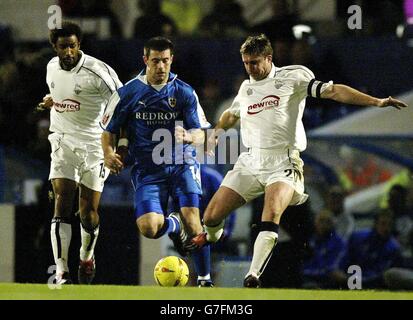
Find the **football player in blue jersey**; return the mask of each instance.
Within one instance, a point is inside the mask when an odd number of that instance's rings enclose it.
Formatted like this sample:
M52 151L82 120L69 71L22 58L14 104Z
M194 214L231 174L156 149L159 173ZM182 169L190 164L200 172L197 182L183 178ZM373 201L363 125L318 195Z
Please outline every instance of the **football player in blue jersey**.
M105 165L116 175L124 166L121 155L116 152L116 142L121 130L125 130L127 137L120 140L118 145L128 146L130 156L134 161L134 166L131 172L135 193L134 202L134 211L138 229L144 237L156 239L166 234L172 239L181 256L191 252L198 271L198 286L213 286L210 277L209 246L200 249L192 244L191 239L202 232L199 214L199 203L202 192L200 174L200 166L196 158L196 147L204 144L204 129L211 127L207 121L194 89L170 71L173 60L173 42L163 37L150 38L145 44L143 59L146 67L138 76L131 80L121 89L112 95L101 122L102 126L105 130L102 136L102 145L105 157ZM174 213L166 217L168 199L169 195L179 203L180 213Z

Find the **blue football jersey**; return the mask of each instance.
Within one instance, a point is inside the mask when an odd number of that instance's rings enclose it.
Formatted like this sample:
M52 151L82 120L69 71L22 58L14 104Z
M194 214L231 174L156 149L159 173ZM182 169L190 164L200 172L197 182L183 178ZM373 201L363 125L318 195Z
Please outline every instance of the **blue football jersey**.
M177 157L184 155L194 159L196 150L189 144L175 145L174 132L177 125L181 126L187 130L200 128L205 129L210 127L196 93L192 87L179 79L175 74L170 73L168 83L158 91L152 86L146 83L144 70L138 76L127 83L112 95L101 122L102 128L112 133L119 133L120 128L126 128L129 142L129 151L136 164L140 166L147 166L160 165L152 158L157 155L166 160L175 163Z

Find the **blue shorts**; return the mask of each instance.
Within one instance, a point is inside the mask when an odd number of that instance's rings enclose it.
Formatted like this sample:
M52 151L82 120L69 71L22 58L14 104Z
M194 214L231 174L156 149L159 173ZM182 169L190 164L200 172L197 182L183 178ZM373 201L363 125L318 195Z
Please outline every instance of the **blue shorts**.
M167 213L168 200L170 196L174 201L179 203L180 208L185 207L195 207L199 208L199 198L202 192L200 173L200 165L197 163L189 165L187 164L177 165L166 165L153 168L144 168L137 166L133 168L131 173L132 177L132 183L135 189L134 206L135 219L149 212L155 212L161 214Z

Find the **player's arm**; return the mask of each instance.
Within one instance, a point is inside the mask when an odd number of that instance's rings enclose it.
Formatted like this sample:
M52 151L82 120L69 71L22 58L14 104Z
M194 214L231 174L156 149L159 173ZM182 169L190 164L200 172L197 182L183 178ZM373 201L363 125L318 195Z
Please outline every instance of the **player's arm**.
M213 130L212 130L207 138L207 151L206 151L208 155L213 156L215 147L217 144L219 136L225 133L225 130L229 129L233 127L238 123L239 117L229 109L228 109L224 111L220 117L218 122Z
M102 147L104 154L104 163L106 167L110 169L111 173L118 174L123 168L123 164L121 160L121 156L115 152L116 147L117 135L108 131L104 131L101 136Z
M129 142L127 138L127 130L122 127L120 130L119 139L117 144L116 153L120 155L122 163L125 164L125 160L128 154L128 148Z
M345 85L339 84L334 84L329 86L321 93L320 97L324 99L330 99L341 103L365 106L387 107L390 106L399 109L407 107L407 104L399 100L390 97L382 99L370 96L355 89L351 87Z
M228 109L224 111L220 117L218 122L215 127L214 130L218 130L221 129L226 130L235 126L237 123L239 119L239 117L232 112L230 111L232 110Z

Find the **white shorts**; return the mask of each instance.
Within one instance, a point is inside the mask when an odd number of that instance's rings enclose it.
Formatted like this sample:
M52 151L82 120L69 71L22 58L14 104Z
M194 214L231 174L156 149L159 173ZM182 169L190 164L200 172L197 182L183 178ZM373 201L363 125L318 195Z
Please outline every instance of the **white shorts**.
M49 179L62 178L70 179L95 191L103 192L104 183L108 176L110 171L104 167L104 162L103 151L100 143L91 144L66 134L56 133L51 133L48 138L51 144L51 165Z
M264 193L267 186L276 182L283 182L288 184L296 190L289 205L298 205L304 203L308 197L304 192L303 162L301 159L297 150L286 149L280 150L251 149L247 152L242 152L233 168L227 173L221 185L229 188L233 190L243 197L246 202L253 200Z

